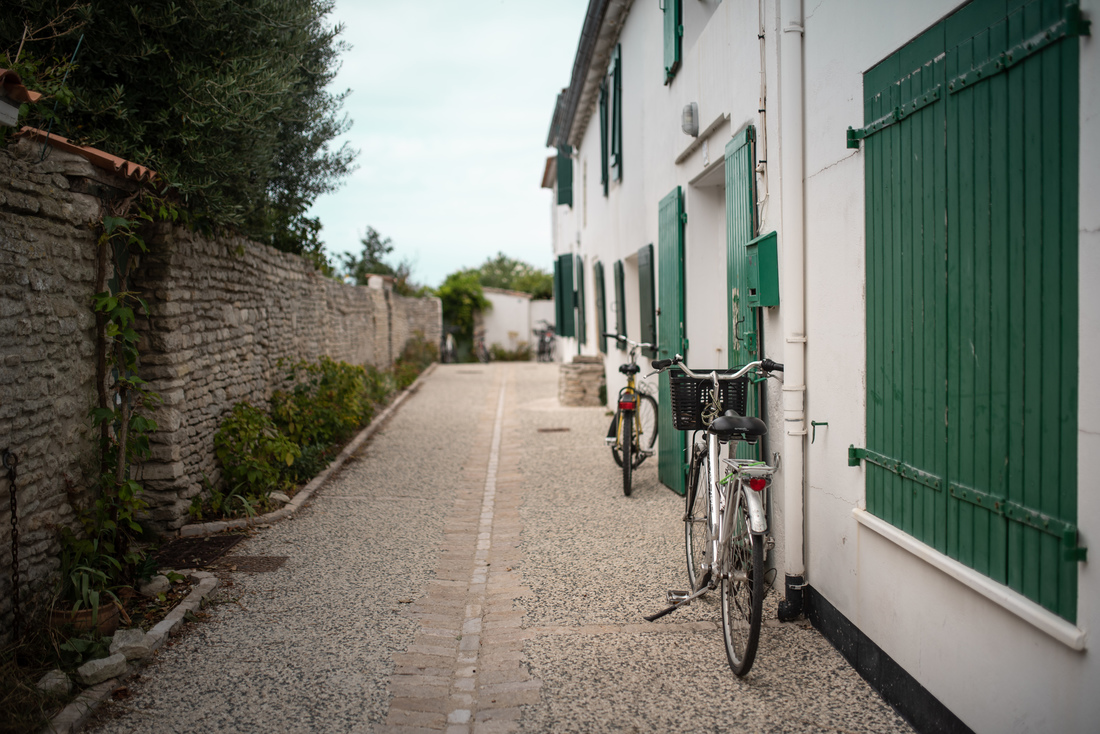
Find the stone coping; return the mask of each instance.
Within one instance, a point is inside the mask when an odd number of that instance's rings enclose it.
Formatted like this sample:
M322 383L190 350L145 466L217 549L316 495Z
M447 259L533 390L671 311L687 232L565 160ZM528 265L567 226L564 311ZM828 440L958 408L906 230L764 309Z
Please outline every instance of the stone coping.
M411 385L399 393L397 397L358 434L325 469L316 476L304 487L282 508L265 514L251 517L186 525L182 526L178 532L178 537L195 537L209 535L233 529L240 529L262 524L268 524L292 517L329 478L334 475L361 446L369 438L380 429L385 422L409 396L418 391L426 377L433 372L438 364L433 362L417 378Z

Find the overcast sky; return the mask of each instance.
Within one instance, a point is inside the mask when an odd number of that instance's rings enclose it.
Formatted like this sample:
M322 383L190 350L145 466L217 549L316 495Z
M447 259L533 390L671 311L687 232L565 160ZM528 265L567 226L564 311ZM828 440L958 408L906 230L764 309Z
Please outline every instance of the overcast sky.
M321 236L330 253L361 251L359 240L369 225L394 241L392 259L411 257L414 281L435 286L456 269L478 266L497 251L551 270L550 227L550 191L539 187L548 149L544 148L557 93L568 84L588 0L420 0L411 3L388 0L338 0L332 19L345 25L342 38L354 47L346 53L334 88L352 90L344 106L354 125L345 137L359 152L358 169L337 192L320 197L310 212L324 224Z

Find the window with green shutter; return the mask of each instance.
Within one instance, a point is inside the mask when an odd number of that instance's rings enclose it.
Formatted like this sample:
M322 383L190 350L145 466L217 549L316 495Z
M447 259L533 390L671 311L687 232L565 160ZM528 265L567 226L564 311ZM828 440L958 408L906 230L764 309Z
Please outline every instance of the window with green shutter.
M573 189L572 146L559 146L556 161L557 179L557 204L573 206Z
M974 0L864 74L864 129L848 131L851 148L863 141L866 191L867 447L850 449L850 464L865 460L867 510L949 556L1015 590L1070 621L1076 618L1078 566L1085 554L1077 544L1078 184L1079 36L1088 32L1076 5L1058 0L1019 2Z
M659 307L657 337L657 359L667 359L679 354L687 357L687 341L685 337L684 260L684 215L682 190L678 185L660 201L658 209L658 287ZM675 429L672 416L670 378L669 372L662 372L658 379L658 434L660 438L658 450L658 479L680 495L685 493L687 469L685 433Z
M602 262L596 262L593 268L594 276L595 302L597 325L597 341L601 352L607 353L607 338L603 335L607 332L606 301L604 275L604 268Z
M600 119L601 147L601 180L605 197L608 193L610 180L622 180L622 114L621 91L621 44L617 44L612 53L608 68L607 74L601 83L598 102Z
M656 344L657 340L655 304L655 283L654 250L653 244L649 244L638 250L639 304L640 334L638 341Z
M616 333L627 337L625 289L625 277L624 266L621 260L614 263L614 280L616 304Z
M555 262L554 282L555 294L555 311L557 322L557 334L564 337L570 337L575 336L574 320L575 298L572 254L562 254Z
M576 303L577 313L576 334L579 344L586 344L587 326L585 304L585 284L583 259L578 255L575 256L576 286Z
M683 31L682 18L682 0L663 0L663 27L664 49L664 84L670 84L681 64L681 51Z

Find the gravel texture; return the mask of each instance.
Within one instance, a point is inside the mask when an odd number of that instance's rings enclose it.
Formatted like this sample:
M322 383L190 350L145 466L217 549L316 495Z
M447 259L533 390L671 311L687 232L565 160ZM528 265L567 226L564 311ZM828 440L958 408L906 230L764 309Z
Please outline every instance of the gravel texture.
M295 518L269 527L234 549L234 555L289 556L287 563L273 573L235 574L207 619L189 628L97 722L99 732L412 732L419 725L446 732L753 731L895 732L911 730L808 624L774 622L775 593L771 594L756 665L744 680L731 675L724 656L716 600L705 599L651 624L641 617L663 607L666 589L686 587L680 498L657 483L655 457L636 471L633 496L623 496L620 472L603 441L610 415L602 408L560 408L556 364L442 365L357 455ZM441 552L447 520L457 508L455 488L488 465L485 435L491 431L501 383L508 385L497 514L501 524L517 504L520 530L507 571L518 579L510 610L486 615L467 605L463 634L440 633L429 647L429 586L439 569L466 563ZM391 709L406 688L440 699L395 718ZM395 657L424 667L422 676L408 675L394 693ZM473 655L488 671L461 669ZM465 593L467 581L435 581ZM510 709L499 709L507 695L516 701ZM474 635L485 624L479 651ZM485 608L495 599L491 580Z

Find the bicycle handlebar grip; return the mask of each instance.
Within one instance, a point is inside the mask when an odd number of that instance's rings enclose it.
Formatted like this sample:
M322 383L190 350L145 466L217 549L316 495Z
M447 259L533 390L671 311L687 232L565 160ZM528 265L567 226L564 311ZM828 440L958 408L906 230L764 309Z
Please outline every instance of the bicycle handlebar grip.
M761 369L768 372L777 371L784 372L784 365L780 363L777 363L769 359L764 359L761 365Z
M662 370L672 365L674 361L671 359L664 359L660 360L652 360L652 367L657 370Z

